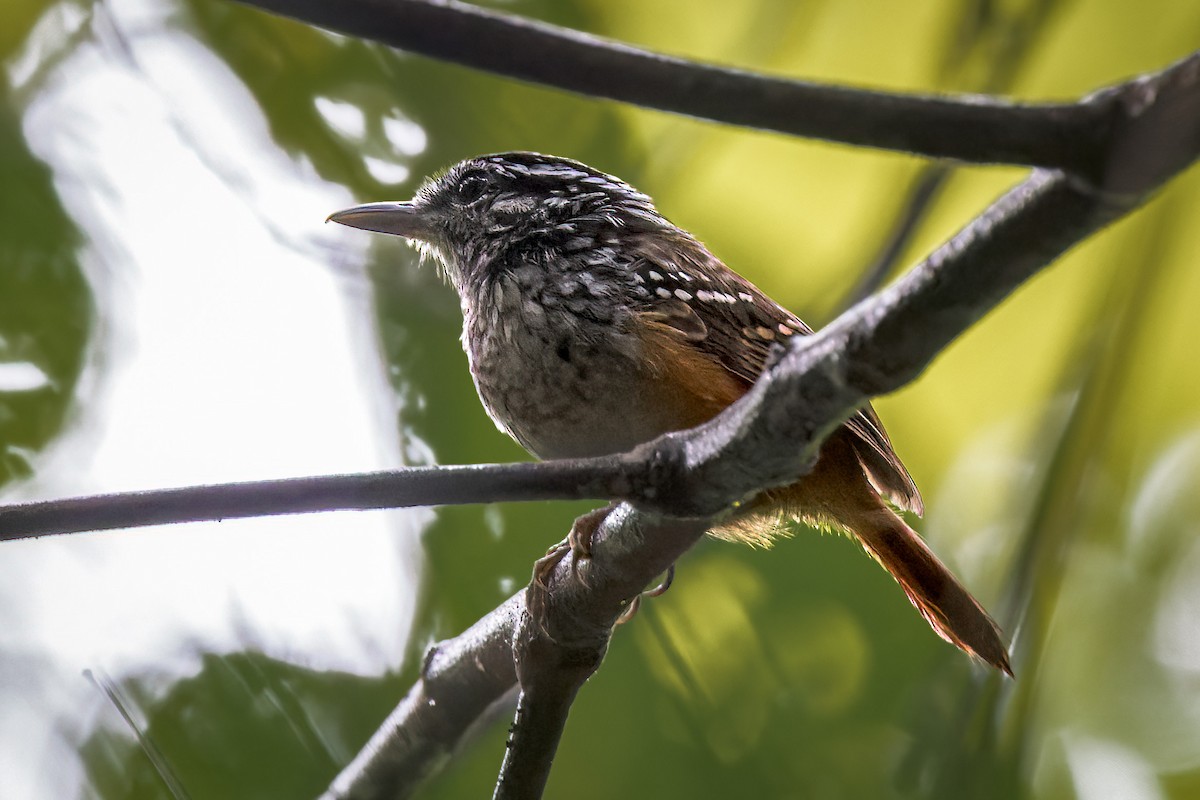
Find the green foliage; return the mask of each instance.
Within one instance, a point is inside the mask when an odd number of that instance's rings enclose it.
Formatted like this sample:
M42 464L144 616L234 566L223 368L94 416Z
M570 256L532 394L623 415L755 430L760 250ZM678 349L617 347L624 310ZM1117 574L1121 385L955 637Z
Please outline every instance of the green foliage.
M19 377L12 382L0 379L0 484L31 474L33 455L53 440L63 424L81 370L92 315L91 296L77 260L75 228L56 195L49 172L28 149L20 131L20 120L8 102L7 86L0 83L0 185L7 189L0 193L0 367Z
M203 656L199 674L174 683L164 698L154 696L155 677L146 675L132 685L134 695L121 699L146 710L145 720L138 720L146 740L152 743L153 761L128 738L128 729L95 731L80 750L97 797L112 798L170 797L163 784L171 780L193 798L219 797L290 798L311 796L338 764L353 756L359 745L373 730L369 721L375 709L396 704L406 688L393 677L370 682L334 672L317 673L252 652Z

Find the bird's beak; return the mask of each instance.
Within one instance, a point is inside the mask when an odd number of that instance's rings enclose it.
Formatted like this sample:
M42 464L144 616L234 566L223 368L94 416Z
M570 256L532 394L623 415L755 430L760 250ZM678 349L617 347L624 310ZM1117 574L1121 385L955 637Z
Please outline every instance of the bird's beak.
M413 239L426 240L430 232L420 211L412 202L381 202L361 205L334 212L326 220L365 230L407 237Z

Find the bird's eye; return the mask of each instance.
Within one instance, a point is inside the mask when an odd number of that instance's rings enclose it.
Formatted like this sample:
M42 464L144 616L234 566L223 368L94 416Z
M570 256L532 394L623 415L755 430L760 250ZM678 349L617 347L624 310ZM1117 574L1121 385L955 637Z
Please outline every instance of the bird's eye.
M468 174L461 179L455 188L455 194L460 203L466 204L470 204L476 201L482 197L487 187L487 182L484 176L477 174Z

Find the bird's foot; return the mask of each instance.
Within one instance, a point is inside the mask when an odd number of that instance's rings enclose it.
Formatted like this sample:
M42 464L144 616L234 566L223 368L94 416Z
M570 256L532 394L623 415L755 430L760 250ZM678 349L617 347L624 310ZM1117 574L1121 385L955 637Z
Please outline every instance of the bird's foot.
M591 511L575 519L567 538L551 547L544 556L535 562L533 570L533 581L544 590L547 586L547 581L560 561L569 553L574 553L574 560L571 566L572 576L586 583L579 571L579 563L583 560L591 558L592 541L600 525L614 507L614 504Z
M582 515L575 520L567 537L549 549L546 554L534 563L532 579L526 594L526 606L530 613L542 628L548 601L548 581L560 562L570 553L574 556L570 566L571 576L587 586L586 575L579 570L581 561L592 558L591 548L593 538L606 517L616 507L615 503ZM651 598L661 596L670 588L675 576L675 565L671 564L666 571L663 581L657 586L634 597L616 621L617 625L624 624L633 618L640 608L643 597Z
M570 566L572 577L587 585L586 577L579 570L580 561L591 558L592 541L599 527L616 504L611 504L582 515L575 520L567 537L549 549L546 554L534 563L531 583L527 591L526 604L530 612L539 623L543 619L548 597L548 580L560 562L570 553L575 554Z

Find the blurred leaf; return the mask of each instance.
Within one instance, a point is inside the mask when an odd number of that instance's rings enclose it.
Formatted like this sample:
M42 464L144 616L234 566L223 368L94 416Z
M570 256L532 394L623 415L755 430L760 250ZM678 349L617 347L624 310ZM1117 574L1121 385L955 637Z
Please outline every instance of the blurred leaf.
M78 233L62 206L48 169L28 149L7 83L0 80L0 185L7 187L0 194L0 484L31 476L34 455L48 444L63 426L81 369L93 315L91 291L84 278L77 257Z
M371 682L338 673L318 673L250 652L225 656L207 655L197 676L174 683L164 693L153 675L127 679L120 689L132 706L128 711L165 761L158 769L133 740L115 707L104 715L109 721L79 745L97 797L126 800L172 797L157 769L169 770L191 798L250 797L263 799L313 797L325 790L330 772L356 752L360 741L371 733L378 710L392 707L401 696L405 686L393 676Z

